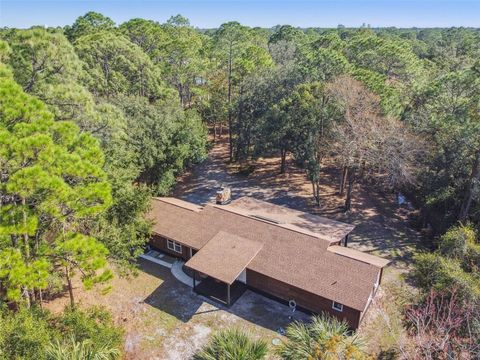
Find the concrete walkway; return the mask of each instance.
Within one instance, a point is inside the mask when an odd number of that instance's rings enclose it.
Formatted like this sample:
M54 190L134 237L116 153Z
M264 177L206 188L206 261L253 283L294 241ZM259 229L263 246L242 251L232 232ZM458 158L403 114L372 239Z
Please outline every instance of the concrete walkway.
M179 260L180 261L175 262L171 268L171 272L172 274L177 280L190 287L193 287L193 279L184 272L183 269L184 262ZM197 280L196 280L196 285L197 285L201 282Z
M177 280L186 285L193 288L193 281L192 277L188 276L183 270L184 261L178 260L173 263L168 262L163 260L157 256L151 256L155 254L159 255L157 251L150 251L145 254L140 255L139 257L150 261L170 269L172 274ZM198 280L196 280L196 286L201 282Z
M163 266L171 269L174 266L168 262L162 260L152 256L150 256L146 254L143 254L139 256L139 257L150 261Z

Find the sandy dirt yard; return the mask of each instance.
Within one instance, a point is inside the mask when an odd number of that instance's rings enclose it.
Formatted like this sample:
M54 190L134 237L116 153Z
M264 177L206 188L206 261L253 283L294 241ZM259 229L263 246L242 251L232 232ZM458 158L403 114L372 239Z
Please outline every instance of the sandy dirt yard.
M112 313L115 323L125 328L125 343L124 347L125 359L134 359L183 360L190 359L194 352L207 342L210 335L218 329L235 326L245 329L255 337L264 339L270 344L273 339L280 337L276 331L280 328L285 328L291 321L288 317L290 313L289 307L247 290L235 304L229 308L222 306L194 293L191 288L181 283L171 275L170 269L146 260L139 259L139 276L127 278L115 277L111 284L112 290L105 295L100 288L85 292L77 281L74 292L78 306L85 307L97 305L106 306ZM59 312L70 302L66 296L47 303L46 307L54 312ZM309 320L307 315L297 311L294 318L303 321ZM272 345L270 358L274 358Z
M289 158L286 174L279 174L280 158L260 159L252 164L254 171L248 176L238 174L234 166L228 164L228 148L225 139L216 143L210 152L208 159L180 178L173 195L201 204L213 201L217 190L223 185L231 186L233 198L247 195L296 209L307 211L356 225L348 246L388 258L393 262L385 271L383 288L375 299L360 329L360 334L370 337L373 351L378 350L385 333L392 332L392 319L384 306L392 303L392 298L384 295L384 290L389 283L399 282L402 274L407 271L419 243L419 234L410 227L402 210L396 205L394 194L381 194L359 183L354 190L353 211L347 214L342 212L343 199L336 195L340 176L338 169L327 165L324 171L320 209L314 206L311 195L311 189L304 172L293 165ZM116 277L111 284L112 290L104 296L100 289L85 292L79 283L74 291L80 306L102 305L111 310L116 323L125 328L125 342L124 351L126 359L159 359L164 360L189 359L195 351L208 341L210 335L221 328L235 326L248 329L253 336L266 339L270 345L272 339L279 336L276 331L289 323L289 308L248 290L231 308L227 309L193 293L191 288L177 281L171 274L169 269L145 260L139 260L139 273L137 277L127 278ZM68 302L67 296L48 303L47 307L54 311L61 311ZM297 312L297 317L306 320L307 315ZM272 344L270 358L274 358Z

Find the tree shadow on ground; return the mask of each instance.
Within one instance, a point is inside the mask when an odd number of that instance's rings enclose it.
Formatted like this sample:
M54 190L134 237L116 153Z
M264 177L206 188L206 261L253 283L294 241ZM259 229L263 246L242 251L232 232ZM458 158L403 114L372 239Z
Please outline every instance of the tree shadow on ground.
M256 293L248 290L230 307L226 307L207 298L193 292L193 289L185 285L174 278L169 269L145 260L139 260L140 270L145 272L162 280L161 285L145 298L144 302L149 305L169 314L181 321L186 323L195 318L202 317L208 317L211 313L225 312L236 316L254 324L270 330L275 331L281 327L285 328L292 321L289 317L290 313L290 309L285 305ZM309 316L301 311L297 311L294 316L294 320L308 321Z
M403 271L410 267L414 254L424 248L421 236L409 223L408 217L404 215L395 200L395 194L378 190L376 186L359 180L354 186L352 210L346 214L343 210L345 198L339 195L339 188L341 169L328 158L325 162L322 172L320 207L315 206L311 193L311 185L307 179L304 170L296 166L291 156L287 159L287 171L283 174L279 174L280 164L280 157L262 158L255 160L255 171L247 177L232 173L228 168L228 142L226 138L216 143L209 154L209 158L203 163L196 166L191 172L180 178L173 195L203 205L214 201L216 192L223 185L231 186L233 199L245 196L249 196L284 206L355 225L349 240L349 246L356 249L385 257L392 261L391 265Z

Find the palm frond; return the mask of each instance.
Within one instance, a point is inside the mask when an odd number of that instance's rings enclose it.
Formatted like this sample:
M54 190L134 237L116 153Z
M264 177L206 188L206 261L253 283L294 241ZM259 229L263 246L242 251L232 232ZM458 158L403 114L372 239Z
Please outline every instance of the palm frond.
M268 351L268 347L265 341L261 340L255 340L249 337L248 333L236 328L225 330L219 332L213 336L208 344L199 352L194 357L195 360L259 360L264 359Z
M310 323L306 323L295 322L289 325L286 331L286 339L276 352L282 359L289 360L321 360L364 359L365 357L363 342L357 335L351 333L346 323L330 316L326 314L322 314L317 316L313 316Z
M47 358L49 360L114 360L119 358L121 354L118 349L107 344L98 347L90 340L85 340L81 342L77 342L75 338L71 337L68 341L62 343L58 340L52 342L46 350Z

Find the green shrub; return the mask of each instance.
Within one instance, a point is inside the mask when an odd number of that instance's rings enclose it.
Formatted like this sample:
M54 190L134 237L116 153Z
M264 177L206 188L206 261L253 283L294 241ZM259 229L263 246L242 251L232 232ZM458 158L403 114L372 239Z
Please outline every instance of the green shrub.
M469 246L474 245L476 241L476 234L473 228L469 225L460 225L451 227L440 239L439 246L439 250L441 254L446 256L455 258L461 260L465 258Z
M480 298L480 282L477 275L465 272L462 268L460 261L442 256L438 254L425 253L416 256L412 276L418 286L427 292L431 289L442 291L456 289L462 298L475 299Z
M46 349L47 359L50 360L110 360L118 359L120 356L120 352L116 347L112 347L107 344L100 346L98 346L90 340L85 340L81 342L77 342L73 336L69 340L62 343L59 341L52 342Z
M61 316L56 321L56 327L61 334L67 338L74 337L77 342L82 342L86 340L91 340L96 346L101 347L105 345L113 347L120 347L123 337L123 333L121 329L114 326L110 313L106 310L100 307L93 307L85 311L75 309L67 308Z
M48 311L33 308L21 308L17 311L4 310L0 312L0 360L39 360L52 359L46 355L55 349L61 348L67 353L75 349L86 354L111 354L101 359L110 359L117 358L121 347L123 337L122 330L114 326L109 312L103 309L95 307L85 311L67 308L63 313L57 316L52 316ZM88 359L90 358L78 357L78 359ZM53 359L63 359L59 357Z
M44 294L44 298L54 298L60 295L64 294L65 288L65 282L61 275L60 274L56 272L52 272L48 277L47 279L48 285L47 289L45 289Z
M30 309L21 308L18 312L13 312L6 310L0 313L0 359L4 360L14 360L18 359L27 360L31 359L40 360L46 359L44 349L55 336L55 332L49 327L49 314L36 308Z
M235 328L233 329L223 330L214 335L208 344L194 356L194 360L248 360L257 360L264 359L268 351L268 347L265 341L261 340L254 340L244 331Z
M347 323L341 321L326 314L318 316L313 316L311 322L307 324L299 322L295 322L288 326L286 333L287 340L282 344L278 350L278 354L282 359L289 360L312 359L344 359L355 360L366 359L367 355L364 351L365 346L362 340L354 333L350 332Z
M454 226L447 231L441 238L439 244L439 251L442 255L459 260L463 269L467 272L478 272L480 268L480 246L477 241L477 235L472 225L461 225L457 226Z

